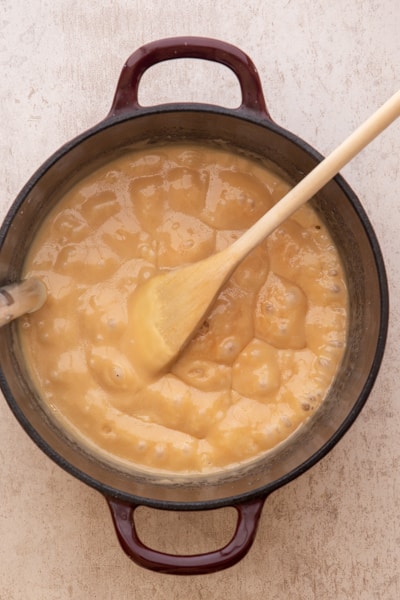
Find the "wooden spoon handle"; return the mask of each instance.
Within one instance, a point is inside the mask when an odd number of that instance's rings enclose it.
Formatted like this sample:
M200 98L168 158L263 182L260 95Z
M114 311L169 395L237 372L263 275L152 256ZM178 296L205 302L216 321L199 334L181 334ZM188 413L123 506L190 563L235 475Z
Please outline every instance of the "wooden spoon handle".
M276 204L234 243L230 247L233 256L237 255L238 262L302 205L306 202L339 172L341 168L345 165L396 119L400 116L400 90L386 102L328 156L323 160Z
M24 314L32 312L39 309L45 301L47 296L47 291L45 285L39 280L35 278L30 278L21 282L8 285L0 288L0 327L8 323L14 319Z

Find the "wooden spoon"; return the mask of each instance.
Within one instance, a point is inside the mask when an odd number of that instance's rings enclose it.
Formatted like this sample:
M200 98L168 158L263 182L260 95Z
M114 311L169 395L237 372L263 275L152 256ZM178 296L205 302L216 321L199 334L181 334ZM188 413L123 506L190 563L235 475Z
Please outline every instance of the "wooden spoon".
M30 278L21 282L8 285L0 288L0 327L8 323L14 319L24 314L33 312L41 307L45 302L47 295L47 291L43 282L35 278Z
M167 367L178 355L191 338L203 321L221 288L241 261L278 226L325 185L345 165L400 115L400 91L398 91L353 133L237 240L224 250L196 263L159 274L139 287L133 295L131 314L136 358L147 375L153 376Z

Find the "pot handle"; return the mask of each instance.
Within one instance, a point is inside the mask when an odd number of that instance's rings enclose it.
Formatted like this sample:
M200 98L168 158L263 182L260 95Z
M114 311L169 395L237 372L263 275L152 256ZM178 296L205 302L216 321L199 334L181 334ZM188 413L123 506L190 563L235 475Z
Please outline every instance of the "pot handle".
M139 505L129 503L115 498L105 497L108 503L119 542L125 553L137 564L150 570L168 574L183 575L209 574L232 566L241 560L250 549L255 537L261 513L266 496L234 505L238 515L237 526L232 538L223 548L208 553L189 555L175 555L157 551L145 545L140 539L137 532L134 519L134 513Z
M250 111L271 120L265 101L259 76L256 68L252 61L243 51L228 43L210 38L184 36L164 39L146 44L133 53L128 59L122 70L108 117L141 108L138 99L138 90L140 81L145 71L155 64L168 60L179 58L197 58L220 63L231 69L239 81L242 97L242 103L236 111Z

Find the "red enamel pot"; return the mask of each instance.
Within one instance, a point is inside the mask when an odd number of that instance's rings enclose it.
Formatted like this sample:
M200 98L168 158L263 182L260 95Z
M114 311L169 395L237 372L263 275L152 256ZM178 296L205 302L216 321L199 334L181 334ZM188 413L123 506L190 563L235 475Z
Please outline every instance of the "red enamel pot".
M234 565L248 552L255 537L263 504L271 493L303 473L329 452L354 422L367 399L376 378L383 357L388 323L388 291L384 264L374 231L357 197L341 176L336 176L312 202L326 224L341 255L348 282L350 298L348 344L344 359L327 398L315 415L285 444L249 468L194 479L174 480L159 476L120 470L92 455L69 436L45 411L26 370L18 339L17 325L12 323L0 329L0 384L10 408L27 433L48 456L69 473L100 492L107 500L118 537L124 551L139 565L159 572L179 574L209 573ZM110 112L103 121L63 146L44 163L29 180L12 205L0 230L0 282L9 283L20 279L25 257L36 231L48 212L72 184L125 149L139 143L154 144L185 141L216 144L273 162L294 185L322 159L321 155L303 141L273 122L267 110L261 85L256 69L249 57L234 46L212 39L183 37L161 40L144 46L131 55L122 70ZM138 91L141 77L152 65L175 58L198 58L223 64L233 71L240 85L242 102L236 110L205 104L183 103L143 107L138 103ZM237 510L237 527L231 541L219 550L199 555L178 556L166 554L145 546L137 535L133 512L140 505L168 510L208 510L231 505Z

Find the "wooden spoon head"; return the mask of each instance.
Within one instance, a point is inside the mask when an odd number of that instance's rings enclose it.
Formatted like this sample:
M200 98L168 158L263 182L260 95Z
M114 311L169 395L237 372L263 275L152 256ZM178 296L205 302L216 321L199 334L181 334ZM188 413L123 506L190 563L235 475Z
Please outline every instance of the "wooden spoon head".
M221 252L199 262L157 275L139 287L133 295L130 310L136 357L138 362L148 374L156 374L171 364L192 337L202 323L219 290L231 272L224 253Z

